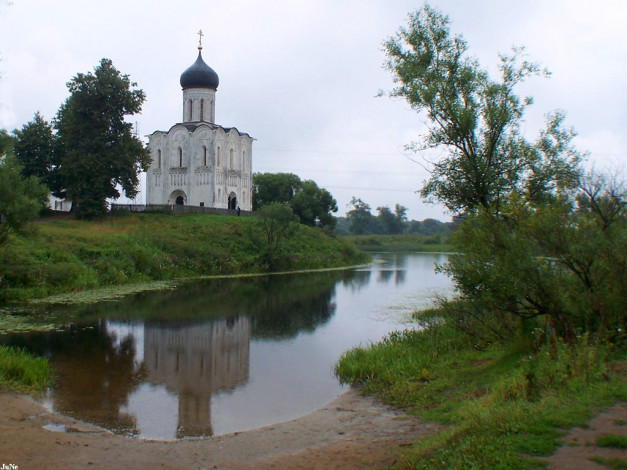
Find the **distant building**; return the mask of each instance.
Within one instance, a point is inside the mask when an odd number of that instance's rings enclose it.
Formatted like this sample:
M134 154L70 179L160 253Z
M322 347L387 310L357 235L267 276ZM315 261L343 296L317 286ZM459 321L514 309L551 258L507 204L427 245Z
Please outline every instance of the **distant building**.
M49 193L48 200L48 207L53 210L56 211L69 212L72 207L72 201L67 199L61 199L56 197Z
M147 170L146 189L146 203L160 205L188 205L227 209L252 210L252 137L234 128L226 128L215 124L215 97L219 81L217 73L205 63L201 55L202 47L200 42L197 61L183 72L180 78L183 95L183 119L167 131L156 131L149 136L149 148L152 158L151 167Z

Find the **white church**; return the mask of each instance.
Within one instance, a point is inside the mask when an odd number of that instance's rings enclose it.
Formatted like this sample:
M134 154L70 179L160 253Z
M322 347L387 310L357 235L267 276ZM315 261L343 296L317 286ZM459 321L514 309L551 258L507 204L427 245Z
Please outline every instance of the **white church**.
M198 47L198 57L195 63L182 73L180 79L183 95L183 111L182 122L176 124L167 131L156 131L150 135L148 147L153 159L146 178L146 205L184 205L246 211L252 211L252 137L234 128L225 128L215 123L215 97L219 81L217 73L205 63L202 57L202 41Z

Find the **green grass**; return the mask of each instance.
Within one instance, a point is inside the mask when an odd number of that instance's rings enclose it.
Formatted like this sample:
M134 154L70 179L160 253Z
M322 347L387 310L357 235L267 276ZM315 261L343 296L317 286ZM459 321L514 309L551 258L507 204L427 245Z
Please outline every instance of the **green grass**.
M27 392L44 390L52 381L52 371L46 358L36 357L23 350L0 345L0 388Z
M623 459L617 458L606 458L595 456L588 459L592 461L605 466L613 470L627 470L627 461Z
M600 447L604 447L617 448L623 449L627 448L627 436L618 435L612 434L607 434L596 439L596 445Z
M530 351L523 341L514 341L477 351L467 337L442 324L423 331L408 331L392 334L379 343L345 353L336 366L336 372L343 382L361 386L365 392L376 394L387 402L402 407L426 420L447 424L444 431L414 444L397 463L396 468L437 469L461 468L478 469L514 469L543 468L546 464L534 457L550 455L558 444L565 428L582 425L601 407L627 398L624 373L615 373L606 364L617 354L605 346L594 345L584 336L575 348L559 343Z
M209 275L267 272L272 270L314 269L363 263L369 258L350 243L321 230L301 225L289 239L285 241L271 268L260 254L260 242L263 238L257 218L213 215L120 214L111 215L100 221L89 222L67 219L31 224L25 234L11 237L0 249L0 301L23 301L52 295L89 289Z
M450 252L452 248L449 242L449 234L423 235L408 235L357 235L343 236L342 238L354 244L361 250L371 252Z

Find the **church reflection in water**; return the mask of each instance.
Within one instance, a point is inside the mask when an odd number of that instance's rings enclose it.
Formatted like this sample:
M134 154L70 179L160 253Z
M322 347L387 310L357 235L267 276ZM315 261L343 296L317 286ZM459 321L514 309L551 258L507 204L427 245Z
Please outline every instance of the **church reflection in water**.
M244 315L233 318L215 320L206 323L173 327L147 323L144 328L144 364L147 374L146 380L153 385L164 384L168 391L178 396L178 422L176 434L178 438L196 436L212 435L211 418L211 394L220 391L230 391L247 381L249 376L249 357L251 332L250 319Z
M272 423L275 418L288 419L312 410L311 406L334 397L341 388L331 371L332 365L343 351L357 344L376 340L399 326L415 307L415 302L451 285L448 279L438 280L433 270L434 262L443 263L446 257L391 254L377 257L381 261L371 266L352 270L241 278L212 279L183 283L176 288L129 295L117 301L75 306L44 306L41 311L33 312L48 324L54 320L60 330L0 335L0 344L20 347L48 359L55 372L55 382L44 400L55 411L105 428L119 435L133 435L149 439L169 439L224 434ZM391 304L394 316L387 315Z
M326 324L335 313L335 286L339 279L349 283L354 274L350 272L329 272L310 275L215 280L184 285L177 289L146 293L130 296L118 302L104 302L86 307L78 307L74 315L82 321L70 321L61 330L0 336L0 343L21 347L47 358L55 371L55 383L44 399L54 411L101 426L118 434L160 439L205 436L224 431L224 423L212 425L212 403L239 388L244 389L250 385L251 341L277 345L289 344L302 335L311 335L318 328ZM266 365L257 358L255 367L262 368ZM270 367L277 363L270 359Z

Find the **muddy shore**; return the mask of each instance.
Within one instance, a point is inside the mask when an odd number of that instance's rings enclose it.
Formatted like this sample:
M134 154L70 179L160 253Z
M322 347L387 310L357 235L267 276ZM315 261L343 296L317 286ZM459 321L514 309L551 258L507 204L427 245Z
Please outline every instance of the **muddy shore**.
M105 430L49 411L29 396L10 392L0 392L0 464L15 464L20 470L61 468L68 469L245 469L344 469L377 468L393 464L404 446L437 430L439 425L423 422L418 418L390 408L350 389L322 408L300 418L254 430L200 439L186 439L175 441L157 441L117 436Z

